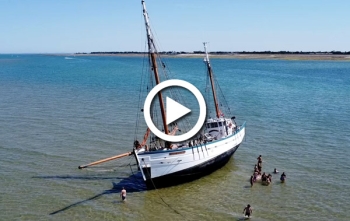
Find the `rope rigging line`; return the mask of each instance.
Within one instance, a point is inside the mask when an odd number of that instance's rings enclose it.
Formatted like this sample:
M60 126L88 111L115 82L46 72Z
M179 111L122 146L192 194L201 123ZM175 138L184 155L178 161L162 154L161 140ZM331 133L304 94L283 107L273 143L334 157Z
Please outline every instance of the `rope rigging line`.
M175 74L171 73L170 69L168 68L167 63L165 66L166 60L167 59L163 59L160 53L159 55L158 53L157 58L158 62L161 63L163 68L161 69L160 73L163 74L166 80L172 79L176 79L176 78ZM184 100L182 93L178 90L174 89L170 87L169 89L168 87L169 92L174 100L179 101L185 105L183 106L188 106L186 100L185 98ZM183 123L179 123L181 128L181 130L188 131L192 128L190 120L187 118L185 118ZM184 124L183 125L183 126L180 125Z
M160 42L161 41L158 41L157 33L149 27L151 27L151 20L148 15L149 30L152 37L151 41L147 42L151 44L150 46L153 50L154 53L157 54L156 59L156 61L159 65L158 72L159 70L159 77L161 77L166 80L170 78L169 74L171 74L169 68L168 70L166 62L159 53L158 47ZM179 133L182 129L184 132L188 131L192 128L190 120L186 118L179 122ZM182 95L178 90L174 90L171 88L169 88L170 93L172 97L176 100L180 100L181 97L181 102L184 103L186 107L187 106L186 101L187 100L183 99ZM156 114L155 113L157 112L154 112L153 117L157 117L156 119L158 120L158 118ZM158 123L157 121L157 125L159 125ZM151 63L150 60L149 63ZM164 132L164 127L163 130Z
M225 104L229 115L232 115L231 110L228 104L224 94L220 86L220 85L216 79L215 77L214 79L216 84L220 91L220 93L223 99L224 103L224 106Z
M158 190L155 185L152 178L151 178L150 174L148 170L146 170L147 174L150 178L152 184L156 192L160 198L164 203L167 206L176 213L182 216L183 217L185 216L183 215L175 209L171 207L171 205L165 202L165 201L162 197L158 191ZM142 160L143 162L147 169L147 166L144 161L142 158Z
M157 33L152 30L153 29L150 30L154 40L152 41L152 46L153 44L154 51L157 55L157 63L162 64L158 66L163 68L159 68L158 70L162 70L158 73L163 75L166 80L168 80L170 79L170 74L174 79L174 74L172 74L167 64L166 59L163 59L161 54L159 54L158 48L161 48L160 43L158 40ZM182 104L183 102L185 106L187 106L186 101L183 97L181 93L177 90L175 90L171 88L169 88L170 93L173 98L175 98L175 100L180 101L180 99ZM183 126L180 125L179 128L181 127L183 131L189 131L192 127L190 122L188 118L185 118L185 122ZM155 39L158 41L154 41Z
M138 107L136 119L136 125L135 129L134 140L137 140L137 136L139 131L140 118L140 114L143 102L142 99L141 94L142 96L142 92L144 81L144 76L146 72L145 69L145 58L147 54L145 52L142 61L141 80L139 91ZM140 20L142 21L144 20L143 15L143 7L141 3L140 6L140 12L142 12L138 14L140 15ZM144 45L144 50L142 51L146 51L147 46L147 42L146 39L143 45ZM143 33L144 28L145 27L141 25L140 28L140 34ZM142 46L142 42L141 40L141 44ZM143 22L139 23L142 24L142 23Z
M207 73L206 76L206 89L205 87L206 97L207 107L211 106L212 105L211 103L211 99L209 99L210 95L210 90L211 90L209 85L210 85L209 73L209 69L208 71L206 66L205 65L206 73ZM209 117L212 111L211 110L211 109L207 108L209 112Z
M139 178L138 180L132 169L131 165L130 164L130 169L132 173L134 179L134 181L135 179L139 186L140 185L141 186L143 184L141 180L140 182ZM136 165L137 165L137 164L136 163Z
M137 112L136 123L135 131L134 140L137 140L138 128L139 128L140 118L141 106L143 102L141 97L143 85L145 69L145 55L146 57L145 53L142 60L143 60L141 79L141 82L139 90L138 108ZM146 45L145 43L145 47L146 49Z
M232 108L230 108L223 92L218 81L215 76L214 72L212 70L212 76L214 80L215 87L218 88L219 93L218 94L217 98L218 104L221 108L222 107L224 103L224 107L230 116L231 114L232 116L231 109ZM210 71L207 71L208 75L207 73L206 88L206 97L208 105L209 107L211 104L211 99L209 99L211 90L210 89L209 73L208 72ZM211 113L211 110L209 110L209 113ZM222 111L224 110L219 110Z

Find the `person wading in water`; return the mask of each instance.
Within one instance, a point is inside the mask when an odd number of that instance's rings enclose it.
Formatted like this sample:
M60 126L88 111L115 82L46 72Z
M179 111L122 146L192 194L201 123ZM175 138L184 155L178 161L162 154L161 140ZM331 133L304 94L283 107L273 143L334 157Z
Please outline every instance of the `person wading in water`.
M123 201L127 200L126 199L126 191L124 187L123 187L121 192L120 195Z
M260 154L258 158L257 157L258 163L258 169L260 173L262 169L262 157Z
M246 215L244 216L248 216L248 219L252 213L252 210L250 204L248 204L247 207L244 208L243 213L244 214Z

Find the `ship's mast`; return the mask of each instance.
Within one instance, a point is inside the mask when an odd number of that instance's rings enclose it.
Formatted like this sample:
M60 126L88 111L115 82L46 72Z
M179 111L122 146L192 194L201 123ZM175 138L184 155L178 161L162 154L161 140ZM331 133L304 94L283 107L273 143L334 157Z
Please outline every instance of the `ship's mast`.
M204 62L205 62L207 66L208 72L210 78L212 90L214 102L215 105L216 115L217 118L220 118L220 113L219 106L217 100L216 92L215 89L214 80L212 70L209 59L209 55L208 55L206 46L207 42L203 42L204 46L204 48L206 56Z
M157 86L160 82L157 65L156 58L156 49L153 41L153 37L151 31L149 23L149 19L144 0L142 0L143 12L145 23L147 35L149 54L151 59L152 67L154 74ZM158 95L160 105L162 118L164 130L165 134L169 134L168 125L167 127L166 120L166 116L164 104L161 92L159 90Z

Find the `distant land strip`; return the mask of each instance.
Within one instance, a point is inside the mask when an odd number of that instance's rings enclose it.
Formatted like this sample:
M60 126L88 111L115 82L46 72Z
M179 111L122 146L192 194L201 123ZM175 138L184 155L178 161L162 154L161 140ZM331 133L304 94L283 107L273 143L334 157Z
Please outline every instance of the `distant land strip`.
M226 55L235 54L307 54L338 55L350 55L350 51L343 51L345 52L339 51L316 51L318 52L310 51L239 51L235 52L219 51L213 51L215 52L210 52L210 54ZM90 52L90 54L147 54L148 52L127 51L121 52L117 51L115 52ZM179 52L173 51L163 51L157 53L162 54L167 54L171 55L182 54L203 54L206 52L202 51L185 52L183 51ZM87 53L81 53L78 52L74 54L89 54Z
M210 52L211 57L216 58L256 59L269 59L292 60L339 60L350 61L350 51L286 51L241 51L233 52L219 51ZM119 51L113 52L92 52L88 53L82 52L74 53L74 56L143 56L149 53L147 52L128 51L118 52ZM178 52L172 51L163 51L157 53L164 56L177 57L181 57L196 58L203 57L205 51L200 51L186 52L182 51Z

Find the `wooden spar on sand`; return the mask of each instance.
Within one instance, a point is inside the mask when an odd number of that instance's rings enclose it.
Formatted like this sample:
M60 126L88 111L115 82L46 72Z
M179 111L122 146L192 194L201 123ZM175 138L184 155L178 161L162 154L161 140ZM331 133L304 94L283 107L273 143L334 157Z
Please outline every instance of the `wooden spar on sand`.
M81 169L91 166L95 165L109 161L123 157L132 155L134 153L132 152L128 152L123 154L122 154L107 158L99 160L100 161L96 161L86 165L79 166L78 168Z

